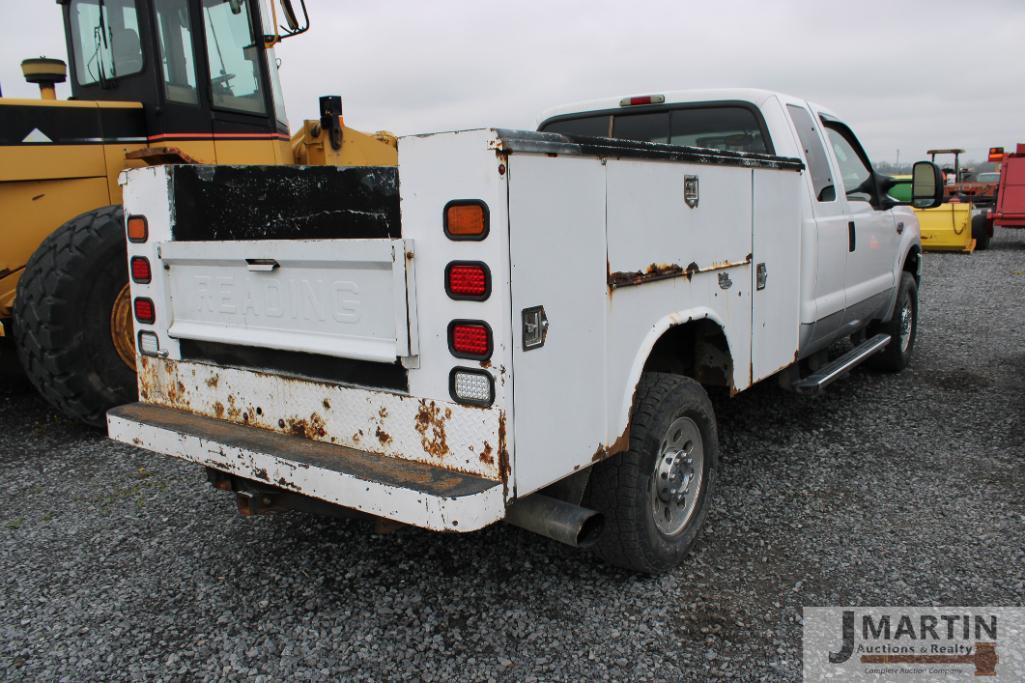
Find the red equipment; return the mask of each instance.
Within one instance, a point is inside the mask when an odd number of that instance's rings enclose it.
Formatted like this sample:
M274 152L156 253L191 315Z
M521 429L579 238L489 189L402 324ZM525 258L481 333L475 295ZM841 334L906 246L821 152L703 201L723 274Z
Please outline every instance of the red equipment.
M999 185L995 207L993 211L993 221L996 226L1011 228L1025 228L1025 144L1019 143L1014 153L1008 153L1003 155Z

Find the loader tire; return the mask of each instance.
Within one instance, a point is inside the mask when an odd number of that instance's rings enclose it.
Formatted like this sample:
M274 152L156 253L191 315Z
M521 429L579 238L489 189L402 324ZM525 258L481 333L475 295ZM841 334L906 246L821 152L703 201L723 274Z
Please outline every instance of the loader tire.
M984 213L979 213L973 217L971 222L972 230L972 236L976 242L976 250L982 251L988 249L992 238L993 230L993 226L992 222L987 220Z
M595 546L597 554L610 564L641 573L656 574L672 569L683 560L697 537L706 516L714 490L718 458L718 435L713 407L703 387L693 379L673 374L649 372L643 375L638 387L630 427L629 449L594 466L587 496L587 506L604 514L605 527Z
M880 352L868 359L868 366L876 370L894 373L902 370L909 364L917 336L919 303L918 299L917 284L913 276L907 272L902 272L893 315L890 321L874 325L870 330L871 334L885 333L891 337L890 343Z
M135 367L129 365L127 343L131 344L130 309L126 298L127 271L122 208L110 206L81 214L50 234L31 257L20 280L15 303L16 345L21 363L30 381L50 404L65 415L97 427L103 426L107 409L136 399Z

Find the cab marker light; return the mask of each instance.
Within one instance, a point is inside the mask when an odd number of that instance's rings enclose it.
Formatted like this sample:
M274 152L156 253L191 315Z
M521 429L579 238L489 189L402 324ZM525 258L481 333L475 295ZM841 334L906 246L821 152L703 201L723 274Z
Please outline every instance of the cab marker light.
M632 106L658 104L665 104L665 96L660 94L653 95L626 97L620 100L620 106Z

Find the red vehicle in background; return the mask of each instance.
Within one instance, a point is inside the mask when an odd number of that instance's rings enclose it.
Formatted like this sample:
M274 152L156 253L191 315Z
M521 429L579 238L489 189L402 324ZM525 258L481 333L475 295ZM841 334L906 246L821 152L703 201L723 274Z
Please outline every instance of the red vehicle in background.
M1003 148L991 148L989 157L990 161L1002 161L1001 171L995 206L992 212L992 220L995 225L1008 228L1025 228L1025 144L1018 143L1015 153L1004 153Z

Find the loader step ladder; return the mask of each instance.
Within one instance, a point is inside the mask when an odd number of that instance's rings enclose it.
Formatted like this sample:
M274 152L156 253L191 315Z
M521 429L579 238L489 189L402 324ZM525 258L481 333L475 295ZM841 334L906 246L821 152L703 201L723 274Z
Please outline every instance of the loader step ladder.
M827 386L843 376L873 355L883 350L891 342L891 337L886 334L877 334L810 375L794 383L792 387L797 393L806 394L817 394L824 390Z

